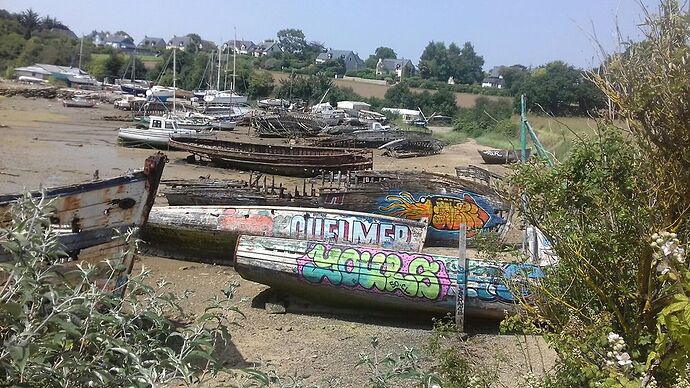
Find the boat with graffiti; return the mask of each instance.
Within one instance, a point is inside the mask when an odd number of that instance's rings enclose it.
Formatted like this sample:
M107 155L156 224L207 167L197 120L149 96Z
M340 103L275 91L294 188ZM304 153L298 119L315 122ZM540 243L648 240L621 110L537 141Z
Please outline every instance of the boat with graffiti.
M253 236L241 236L237 245L235 269L245 279L267 285L279 291L321 303L342 306L381 308L402 311L421 311L435 313L455 313L459 279L465 287L465 315L500 319L518 309L517 301L529 301L532 296L528 283L544 276L541 267L528 264L467 259L463 271L459 271L459 258L370 247Z
M508 222L512 216L512 207L504 202L493 189L480 183L446 175L430 173L384 172L367 171L356 174L345 190L324 190L319 197L319 205L326 208L350 209L413 220L428 219L429 223L427 246L457 246L460 225L467 225L469 238L473 238L480 233L491 230L497 230L502 237L507 232Z
M244 170L257 171L280 175L309 177L317 175L323 171L350 171L371 169L373 165L373 155L371 151L352 149L329 148L279 145L272 145L226 141L186 138L180 137L170 141L169 146L182 150L187 151L200 158L204 158L220 166Z
M420 251L424 245L427 228L426 220L416 221L350 211L344 211L328 209L248 206L183 206L179 207L153 207L148 223L142 232L143 239L148 242L147 249L165 256L181 258L194 258L213 261L223 264L232 264L233 260L232 256L239 234L288 238L331 243L342 243L412 251Z
M521 150L493 149L487 150L480 150L478 151L483 160L487 164L505 164L514 163L518 162L521 158ZM525 151L526 157L528 160L531 155L531 151L528 147Z

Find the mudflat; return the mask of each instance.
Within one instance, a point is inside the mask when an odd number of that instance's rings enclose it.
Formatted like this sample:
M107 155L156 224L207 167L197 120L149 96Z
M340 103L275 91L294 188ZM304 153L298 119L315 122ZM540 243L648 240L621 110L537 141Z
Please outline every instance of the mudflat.
M348 311L322 307L288 310L287 314L269 314L255 303L267 287L241 279L233 268L173 260L143 255L136 264L135 273L145 267L150 270L152 283L164 278L171 283L170 290L180 295L189 290L193 294L181 305L192 314L202 314L207 300L215 296L222 296L222 290L232 282L238 286L234 301L245 316L237 319L239 326L232 328L232 340L224 355L227 366L231 368L257 367L265 372L272 371L287 378L292 376L308 385L347 387L365 385L371 375L364 365L356 366L361 354L372 354L371 338L379 338L379 357L386 354L400 354L407 348L421 349L432 336L430 317L385 314L368 311ZM116 110L109 104L100 104L91 109L62 107L61 101L18 97L0 97L0 192L9 193L91 180L96 170L101 178L119 176L128 170L142 168L145 158L157 151L151 149L122 147L117 144L117 129L130 123L103 120L103 116L124 116L128 113ZM498 368L501 386L514 386L518 375L529 370L540 371L550 368L554 357L540 338L497 335L498 323L468 319L468 349L490 368ZM422 158L396 159L382 156L380 151L375 151L374 170L414 170L455 174L455 166L483 163L476 150L484 148L471 141L462 144L446 147L441 154ZM167 150L170 162L165 168L163 179L182 179L200 177L247 179L248 174L240 171L190 164L185 160L189 153ZM250 136L249 128L239 127L234 131L220 133L222 139L271 143L284 143L282 139L261 139ZM225 386L242 381L232 374L223 373L211 382L210 386ZM301 179L277 177L276 182L301 185ZM529 360L524 357L526 347L544 357ZM493 361L500 352L506 358L500 362ZM166 205L164 198L157 198L160 205ZM489 166L496 171L503 167Z

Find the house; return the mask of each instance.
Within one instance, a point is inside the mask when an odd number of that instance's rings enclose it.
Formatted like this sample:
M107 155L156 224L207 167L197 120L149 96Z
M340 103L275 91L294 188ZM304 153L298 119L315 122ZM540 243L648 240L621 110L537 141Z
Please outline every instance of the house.
M320 64L328 62L332 60L343 59L345 66L347 72L357 71L364 68L364 61L354 52L350 50L337 50L329 49L327 52L321 53L317 56L316 60L316 64Z
M191 38L187 36L177 37L179 36L175 36L167 42L166 49L171 49L176 48L182 50L184 50L189 43L191 43Z
M95 31L86 37L91 40L95 46L102 46L105 44L105 40L110 34L106 32L98 32Z
M253 52L253 49L257 46L251 41L243 40L239 40L235 41L231 40L226 43L229 47L231 54L234 50L238 50L236 54L244 55L248 55Z
M420 111L416 110L400 108L389 108L385 107L381 109L381 112L388 112L400 116L403 122L409 124L413 123L423 118Z
M252 56L259 57L273 54L278 52L282 52L282 48L280 46L276 41L272 40L266 40L256 45L255 45L252 51Z
M411 60L407 59L387 59L379 58L378 62L376 66L376 75L385 75L394 73L400 78L403 74L407 76L413 75L416 69Z
M489 76L484 78L481 85L484 88L494 88L501 89L505 88L505 82L502 75L494 76Z
M166 43L164 39L155 37L151 37L145 36L145 38L136 46L140 49L159 50L166 48Z
M35 66L19 67L14 69L16 78L21 80L20 77L29 77L44 80L48 80L52 73L46 70L39 66L33 65Z
M121 35L113 34L106 37L104 41L104 45L113 47L114 48L122 50L134 50L136 47L132 38L125 35Z

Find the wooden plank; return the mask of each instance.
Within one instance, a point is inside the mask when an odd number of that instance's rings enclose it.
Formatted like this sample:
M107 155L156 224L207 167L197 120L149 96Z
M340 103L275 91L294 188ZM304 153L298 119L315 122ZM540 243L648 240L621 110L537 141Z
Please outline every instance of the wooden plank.
M323 303L330 303L381 308L447 313L456 311L456 288L458 276L458 258L414 252L396 251L378 248L253 236L241 236L236 251L236 270L244 278ZM539 267L528 264L476 260L468 259L467 264L467 278L465 312L469 315L502 319L506 311L513 312L517 309L516 299L506 285L506 279L514 281L543 277L543 273ZM529 290L522 286L523 298L530 299Z

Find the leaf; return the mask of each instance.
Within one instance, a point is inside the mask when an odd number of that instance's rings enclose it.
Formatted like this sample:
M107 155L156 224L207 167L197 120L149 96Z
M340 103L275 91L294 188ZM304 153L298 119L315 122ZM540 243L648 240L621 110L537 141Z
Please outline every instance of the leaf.
M15 318L16 318L20 317L22 313L22 309L21 305L18 304L13 302L10 302L6 303L0 303L0 312L5 312Z

